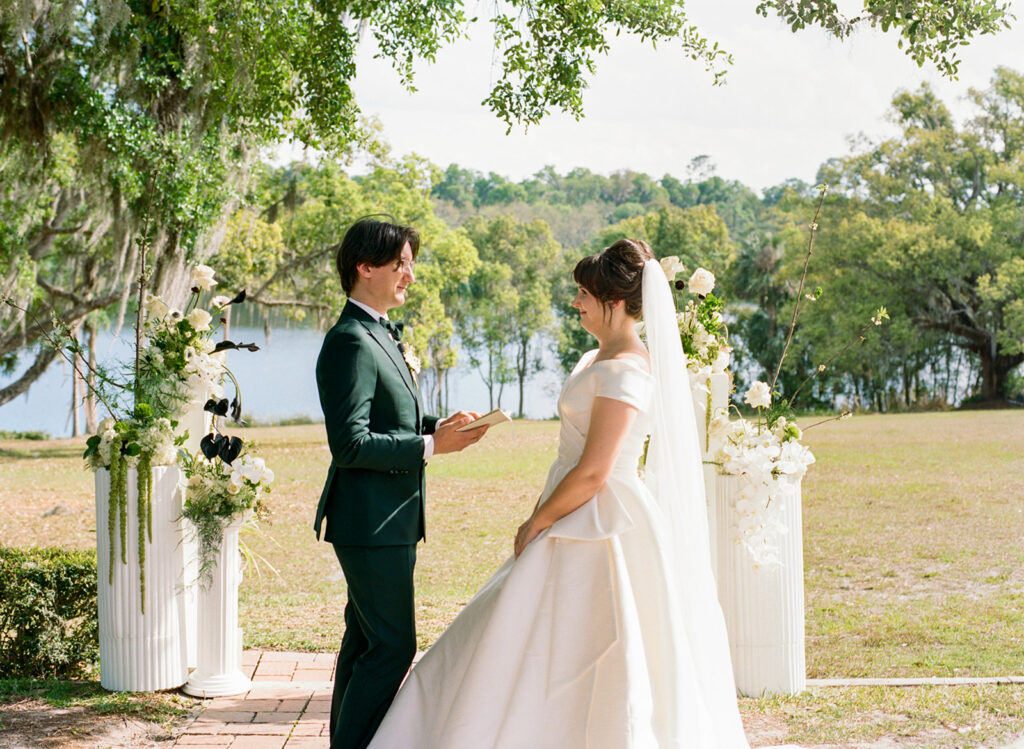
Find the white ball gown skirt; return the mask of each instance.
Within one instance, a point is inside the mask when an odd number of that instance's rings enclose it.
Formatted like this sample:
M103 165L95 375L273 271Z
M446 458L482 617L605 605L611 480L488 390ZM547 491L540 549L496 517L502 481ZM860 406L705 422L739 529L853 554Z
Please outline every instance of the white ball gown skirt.
M737 707L730 662L722 664L722 677L712 684L698 683L694 661L702 644L688 641L674 590L683 582L669 565L655 502L636 474L636 454L621 459L600 494L538 536L517 560L510 558L498 570L412 670L370 746L374 749L662 749L747 747ZM545 498L577 460L570 455L551 466ZM721 610L705 612L721 619Z

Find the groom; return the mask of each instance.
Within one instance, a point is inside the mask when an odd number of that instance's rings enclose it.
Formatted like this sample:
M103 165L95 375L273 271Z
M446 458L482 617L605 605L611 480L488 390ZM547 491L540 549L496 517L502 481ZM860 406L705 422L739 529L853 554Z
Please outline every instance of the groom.
M364 217L348 229L337 253L337 268L348 300L337 323L327 333L315 368L332 461L317 510L314 527L318 540L326 518L325 541L332 543L347 582L348 600L344 613L345 631L337 661L330 721L331 749L363 749L371 741L416 653L413 577L417 542L424 537L424 465L430 455L459 451L481 439L485 428L459 433L455 429L479 415L461 411L444 420L424 414L415 379L404 357L401 323L391 323L386 313L405 304L407 286L414 282L414 262L419 250L419 235L413 228Z

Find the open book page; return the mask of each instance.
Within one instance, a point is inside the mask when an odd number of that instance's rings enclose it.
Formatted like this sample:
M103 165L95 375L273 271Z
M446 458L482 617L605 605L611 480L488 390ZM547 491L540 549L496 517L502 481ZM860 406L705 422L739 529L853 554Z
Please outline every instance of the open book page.
M511 421L511 417L503 411L499 409L495 409L475 420L456 429L458 432L468 431L487 426L493 426L505 422Z

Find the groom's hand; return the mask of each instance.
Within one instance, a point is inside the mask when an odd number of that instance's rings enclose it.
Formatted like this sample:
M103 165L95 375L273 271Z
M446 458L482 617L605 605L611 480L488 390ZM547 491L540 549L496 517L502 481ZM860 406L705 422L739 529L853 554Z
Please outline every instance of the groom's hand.
M481 439L490 427L483 427L463 432L455 431L460 427L480 417L479 413L461 410L437 423L434 433L434 454L458 452L475 443Z

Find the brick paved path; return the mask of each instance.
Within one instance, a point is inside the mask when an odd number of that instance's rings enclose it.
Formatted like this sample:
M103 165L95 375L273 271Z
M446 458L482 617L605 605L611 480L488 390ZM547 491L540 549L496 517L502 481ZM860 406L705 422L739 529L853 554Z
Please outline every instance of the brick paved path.
M253 681L251 689L245 694L208 700L202 712L186 727L173 746L178 747L212 747L238 749L329 749L329 719L335 654L244 651L243 670ZM937 681L959 683L1003 683L1024 681L1024 677L1015 676L996 679L925 680L880 680L903 684ZM809 685L819 686L855 685L879 680L809 680ZM1024 736L1020 739L1003 749L1024 749Z
M243 670L253 681L251 690L243 695L215 698L208 701L203 712L189 725L175 743L174 747L230 747L234 749L329 749L328 726L335 655L324 653L296 653L245 651L243 655Z
M186 727L175 743L174 747L212 747L238 749L329 749L328 725L336 654L245 651L243 655L243 672L253 680L250 691L241 695L210 699L201 714Z

